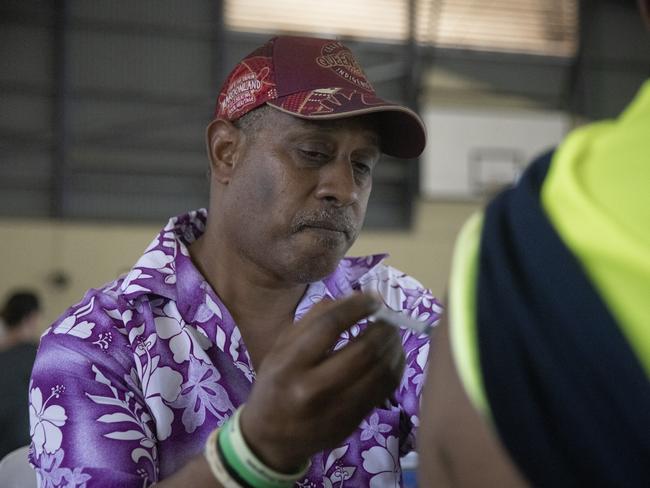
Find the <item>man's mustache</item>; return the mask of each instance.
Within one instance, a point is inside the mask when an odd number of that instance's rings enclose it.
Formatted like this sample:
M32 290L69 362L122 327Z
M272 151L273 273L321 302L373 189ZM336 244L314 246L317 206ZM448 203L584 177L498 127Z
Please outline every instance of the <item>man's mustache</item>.
M333 209L322 209L314 211L302 212L296 215L293 220L291 226L291 233L296 233L306 228L310 227L319 228L342 232L346 234L346 236L351 237L356 235L357 231L352 218L345 209Z

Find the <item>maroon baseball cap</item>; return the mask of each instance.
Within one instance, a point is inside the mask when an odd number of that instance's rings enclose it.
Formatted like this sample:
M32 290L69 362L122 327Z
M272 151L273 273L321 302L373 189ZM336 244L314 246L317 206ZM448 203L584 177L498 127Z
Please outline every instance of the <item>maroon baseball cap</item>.
M218 98L215 117L233 121L264 104L297 117L312 120L336 119L375 113L382 152L396 157L411 158L419 156L426 145L426 129L420 117L411 109L379 98L350 50L337 40L287 36L273 37L265 44L248 55L234 68L223 85Z

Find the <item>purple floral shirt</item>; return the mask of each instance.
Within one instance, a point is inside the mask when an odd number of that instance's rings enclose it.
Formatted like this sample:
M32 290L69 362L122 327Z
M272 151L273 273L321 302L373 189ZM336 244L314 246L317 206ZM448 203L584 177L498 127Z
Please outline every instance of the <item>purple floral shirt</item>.
M29 460L36 468L41 487L145 487L172 474L203 449L206 438L247 399L256 376L240 333L227 309L191 261L187 246L203 233L207 214L204 209L171 219L129 273L100 289L91 289L82 300L67 311L42 336L29 390L32 445ZM414 447L419 402L429 347L429 341L402 330L402 341L407 360L404 377L395 395L395 404L374 410L341 446L315 455L308 475L296 485L302 487L401 486L399 458ZM368 257L343 259L333 274L323 280L310 284L294 315L299 318L324 297L338 298L360 289L378 291L388 306L434 325L442 309L434 297L415 280L381 263L383 254ZM336 347L341 348L366 325L363 321L342 334Z

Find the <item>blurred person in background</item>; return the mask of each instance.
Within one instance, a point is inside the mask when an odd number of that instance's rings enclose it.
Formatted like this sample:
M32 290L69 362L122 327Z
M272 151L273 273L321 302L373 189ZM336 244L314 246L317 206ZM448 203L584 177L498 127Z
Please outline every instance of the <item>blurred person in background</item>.
M0 404L0 458L17 448L27 445L30 441L29 428L28 392L29 380L37 349L37 342L41 312L38 296L32 291L16 291L10 295L0 311L0 316L4 333L0 341L0 390L2 397Z
M422 407L423 422L419 446L420 473L423 486L442 487L597 486L650 487L650 79L617 120L594 123L574 130L554 152L531 164L519 183L493 200L481 215L474 216L461 231L456 246L450 279L448 323L441 325L441 334L432 353ZM639 1L645 24L650 27L650 0Z
M42 484L49 486L138 487L150 485L187 487L394 486L401 484L400 457L414 448L420 393L429 345L428 339L378 321L370 326L367 318L383 305L435 325L441 310L435 298L414 279L382 263L384 255L344 258L360 231L372 185L373 169L383 153L402 158L416 158L424 149L426 134L422 120L411 110L379 99L350 50L336 40L278 36L254 51L236 66L221 88L215 116L205 132L210 166L210 208L171 218L127 276L92 291L54 323L42 338L30 389L32 441L31 458Z

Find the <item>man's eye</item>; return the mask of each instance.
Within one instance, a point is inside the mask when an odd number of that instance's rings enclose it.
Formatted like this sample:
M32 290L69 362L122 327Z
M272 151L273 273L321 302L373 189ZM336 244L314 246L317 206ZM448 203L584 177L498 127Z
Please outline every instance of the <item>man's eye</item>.
M353 164L355 172L361 175L366 175L371 173L372 169L368 164L360 162L354 162Z
M329 157L327 154L319 151L315 151L309 150L301 149L299 150L302 156L309 160L316 161L326 161Z

